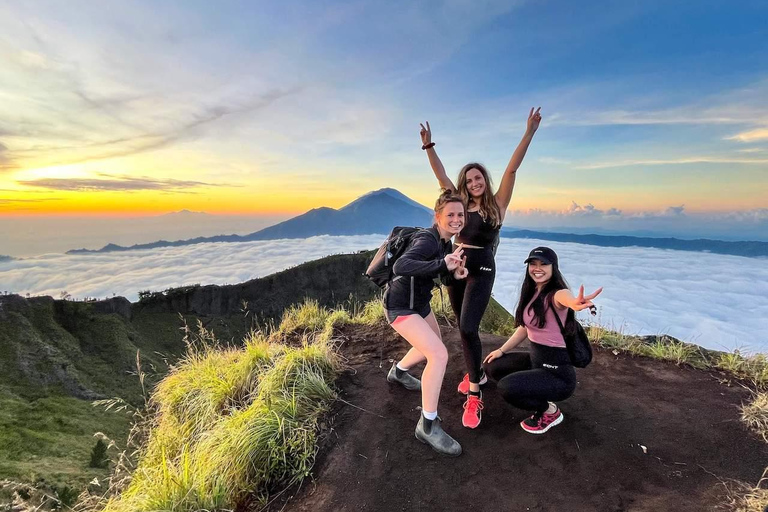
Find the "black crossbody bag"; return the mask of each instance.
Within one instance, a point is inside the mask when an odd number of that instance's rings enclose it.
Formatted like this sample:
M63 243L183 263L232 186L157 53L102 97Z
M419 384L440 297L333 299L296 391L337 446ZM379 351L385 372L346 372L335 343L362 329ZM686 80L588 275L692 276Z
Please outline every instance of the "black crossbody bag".
M593 354L591 344L583 327L576 319L574 311L568 307L566 323L569 327L573 326L570 331L566 331L565 327L560 319L552 301L555 299L552 297L549 304L553 312L565 342L566 346L572 365L579 368L584 368L591 362Z

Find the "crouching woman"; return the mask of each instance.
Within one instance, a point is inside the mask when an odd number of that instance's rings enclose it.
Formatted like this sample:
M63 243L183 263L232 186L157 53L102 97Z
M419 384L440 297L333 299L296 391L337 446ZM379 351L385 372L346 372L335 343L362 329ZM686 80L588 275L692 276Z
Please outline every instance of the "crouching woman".
M497 382L497 388L507 402L518 408L535 412L532 416L521 422L521 428L532 434L542 434L563 421L564 417L556 403L571 397L576 385L576 377L560 327L565 324L569 308L577 311L594 307L591 300L601 293L602 288L584 297L584 286L580 287L578 296L573 295L559 269L557 254L552 249L545 247L536 247L525 261L527 268L515 317L517 328L511 337L498 349L491 352L484 360L484 366L488 375ZM527 338L530 342L529 352L510 352Z

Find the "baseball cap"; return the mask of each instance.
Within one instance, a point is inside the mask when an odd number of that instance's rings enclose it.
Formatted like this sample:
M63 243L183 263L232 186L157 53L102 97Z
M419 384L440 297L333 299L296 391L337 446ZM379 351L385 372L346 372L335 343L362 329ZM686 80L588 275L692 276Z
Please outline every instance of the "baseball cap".
M545 264L554 264L558 262L558 258L555 252L551 248L541 246L534 249L530 252L528 258L523 262L527 264L532 260L538 260Z

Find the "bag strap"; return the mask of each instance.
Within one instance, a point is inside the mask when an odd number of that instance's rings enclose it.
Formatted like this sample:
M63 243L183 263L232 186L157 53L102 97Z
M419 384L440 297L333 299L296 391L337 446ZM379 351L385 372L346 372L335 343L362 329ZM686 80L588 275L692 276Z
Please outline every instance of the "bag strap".
M553 304L554 298L554 291L550 297L549 305L552 310L559 327L564 340L566 339L566 335L564 326L560 318L558 313Z

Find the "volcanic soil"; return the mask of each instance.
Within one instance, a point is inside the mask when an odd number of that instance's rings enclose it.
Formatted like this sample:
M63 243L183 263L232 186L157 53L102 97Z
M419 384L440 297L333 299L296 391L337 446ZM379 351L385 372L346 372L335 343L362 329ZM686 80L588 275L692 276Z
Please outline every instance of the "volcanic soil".
M419 415L420 394L388 383L385 378L392 361L404 354L408 345L387 326L353 327L340 330L341 350L351 369L337 381L342 395L326 428L312 477L286 492L268 508L288 512L319 511L673 511L677 512L715 510L725 501L726 488L722 483L734 480L756 483L768 463L768 446L740 422L738 406L749 398L749 391L737 384L726 384L722 374L599 349L591 366L577 371L578 385L573 396L560 404L565 420L544 435L530 435L518 425L529 413L507 405L490 382L485 388L482 424L473 431L461 426L462 398L455 389L464 374L459 331L443 326L443 338L451 355L442 390L439 413L446 431L461 443L464 453L458 458L443 457L413 437ZM482 334L484 354L501 345L503 338Z

